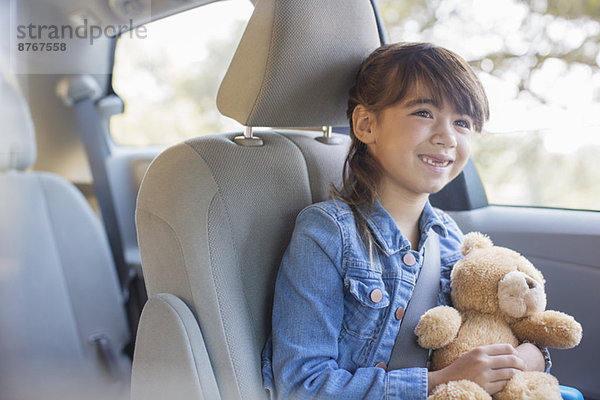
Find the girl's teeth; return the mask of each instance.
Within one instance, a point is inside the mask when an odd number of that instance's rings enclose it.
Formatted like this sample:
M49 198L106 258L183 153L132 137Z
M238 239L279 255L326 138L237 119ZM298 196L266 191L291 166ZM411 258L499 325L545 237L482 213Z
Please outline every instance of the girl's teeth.
M422 157L422 160L426 163L433 166L440 167L444 167L448 165L450 161L446 161L440 162L434 160L426 157Z

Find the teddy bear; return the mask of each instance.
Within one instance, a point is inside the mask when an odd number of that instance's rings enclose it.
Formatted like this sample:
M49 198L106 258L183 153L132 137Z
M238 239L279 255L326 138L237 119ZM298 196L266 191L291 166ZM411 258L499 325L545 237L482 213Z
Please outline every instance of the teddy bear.
M546 298L542 273L520 254L510 249L494 245L488 236L473 231L465 236L461 250L464 258L455 264L451 274L451 295L453 307L439 306L429 310L421 318L415 330L420 346L432 350L431 370L438 370L447 366L464 354L476 347L489 344L508 343L515 347L526 341L534 342L540 346L565 349L577 346L582 338L582 327L573 317L561 312L546 310ZM452 381L435 388L428 400L467 399L527 400L532 399L561 400L557 379L549 374L538 372L520 372L509 381L503 390L492 397L480 386L469 380Z

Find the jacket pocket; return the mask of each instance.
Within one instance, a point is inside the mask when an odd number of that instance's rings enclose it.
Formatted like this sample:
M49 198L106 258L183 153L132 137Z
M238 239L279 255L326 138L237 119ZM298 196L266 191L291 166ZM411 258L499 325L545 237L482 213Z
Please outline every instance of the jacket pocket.
M376 333L382 323L390 303L390 299L384 283L380 276L375 275L367 276L356 276L349 273L345 279L345 286L347 290L345 298L345 306L343 322L344 329L350 334L362 338L372 338Z

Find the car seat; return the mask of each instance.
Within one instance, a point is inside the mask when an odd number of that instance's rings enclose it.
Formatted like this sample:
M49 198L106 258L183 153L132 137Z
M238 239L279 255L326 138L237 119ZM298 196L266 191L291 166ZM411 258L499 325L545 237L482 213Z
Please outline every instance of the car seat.
M276 271L291 234L297 213L308 204L328 198L328 182L338 183L349 142L348 137L320 131L322 126L345 125L346 94L362 59L380 44L376 20L370 1L261 0L257 4L219 91L217 103L222 113L235 119L247 127L243 134L225 134L196 138L169 148L153 161L142 183L138 198L136 217L142 263L149 299L142 313L137 337L132 378L132 398L259 399L267 396L262 384L260 355L270 330L271 305ZM320 127L316 130L251 130L255 126L286 127Z
M46 399L128 399L131 360L121 352L130 339L122 298L106 236L97 217L83 196L72 184L53 174L27 170L36 160L36 148L33 122L27 105L13 81L0 68L0 119L3 126L0 132L0 398L15 400Z

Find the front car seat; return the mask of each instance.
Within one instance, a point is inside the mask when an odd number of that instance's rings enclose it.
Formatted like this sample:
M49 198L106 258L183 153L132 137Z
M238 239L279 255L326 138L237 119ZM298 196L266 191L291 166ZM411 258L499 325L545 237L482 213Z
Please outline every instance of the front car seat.
M36 150L33 122L27 105L14 84L0 71L0 206L0 398L15 400L46 399L125 399L129 397L130 359L121 352L130 339L122 298L106 236L98 219L83 196L72 184L53 174L24 171L35 162Z
M370 0L307 0L261 0L257 4L221 87L217 102L222 113L234 118L247 127L243 135L225 134L192 139L167 149L153 161L141 185L137 203L136 218L143 271L149 297L139 323L132 375L132 399L261 399L267 396L262 384L260 354L270 331L273 288L278 265L291 235L296 214L307 205L328 198L328 182L340 183L349 137L340 135L319 139L321 132L284 130L252 132L253 126L302 127L347 125L345 114L347 93L362 59L380 44L376 19Z

